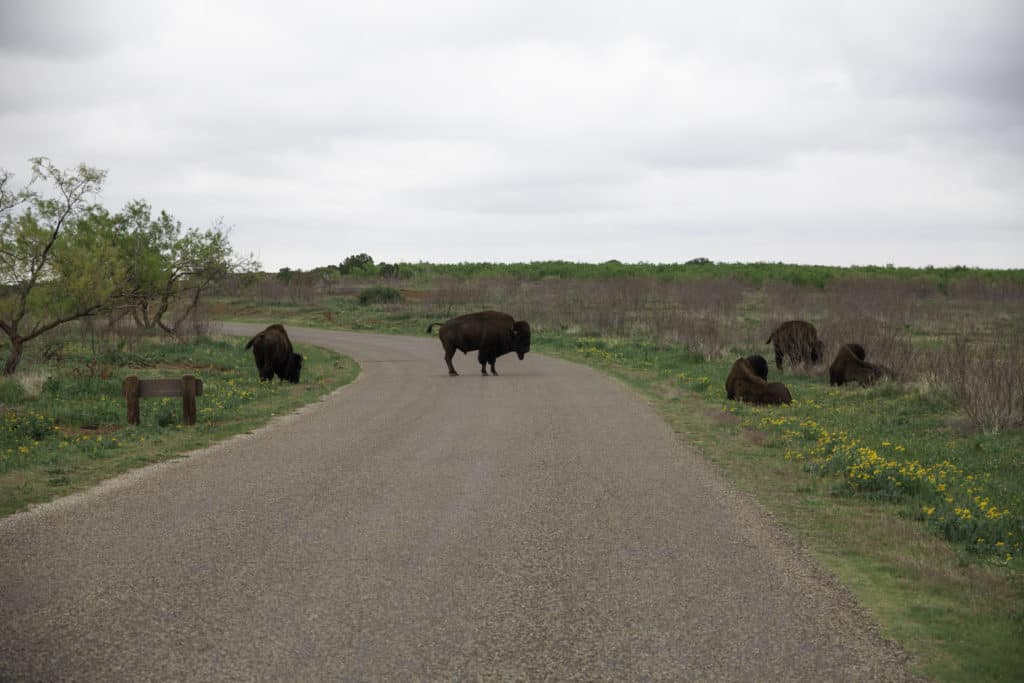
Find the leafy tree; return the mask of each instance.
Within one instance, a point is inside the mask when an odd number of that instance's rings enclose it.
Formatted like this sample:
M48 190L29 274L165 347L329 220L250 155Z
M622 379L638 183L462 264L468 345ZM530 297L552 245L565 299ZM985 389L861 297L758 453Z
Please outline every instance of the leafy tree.
M342 275L374 275L374 261L372 257L364 253L359 254L353 255L346 258L339 266L339 270Z
M385 279L397 279L399 276L399 266L396 264L390 264L383 262L378 265L378 271L381 277Z
M160 317L157 324L165 331L178 337L181 326L198 307L202 295L207 292L215 285L233 274L256 271L260 265L250 256L235 255L229 241L230 229L223 225L222 219L218 219L212 228L203 231L193 228L188 230L176 244L173 253L174 259L173 264L177 268L179 275L174 287L165 289L164 301L170 291L184 299L185 306L169 326Z
M127 300L137 324L147 329L158 328L175 337L180 337L182 325L197 308L203 294L215 284L233 274L254 271L258 264L250 258L235 256L228 239L229 231L219 221L210 229L204 231L194 228L186 229L171 215L163 211L153 219L151 207L143 201L135 201L128 204L120 215L118 223L121 248L129 267L129 286Z
M89 211L87 199L100 191L106 172L83 165L62 171L45 157L31 158L32 177L28 185L17 192L10 188L12 174L0 170L0 329L7 337L10 347L3 369L3 375L14 375L26 344L46 332L70 321L95 314L107 306L118 285L122 269L111 243L109 225L98 219L99 213ZM38 182L48 186L43 194L32 188Z
M329 287L340 279L340 273L337 266L333 265L327 266L320 266L312 269L309 273L312 281L317 283L324 287Z
M170 268L169 260L182 226L164 211L155 220L151 216L152 211L149 204L139 199L128 203L116 219L116 228L122 253L128 265L128 284L124 298L134 320L140 327L152 328L157 325L158 303L165 290Z

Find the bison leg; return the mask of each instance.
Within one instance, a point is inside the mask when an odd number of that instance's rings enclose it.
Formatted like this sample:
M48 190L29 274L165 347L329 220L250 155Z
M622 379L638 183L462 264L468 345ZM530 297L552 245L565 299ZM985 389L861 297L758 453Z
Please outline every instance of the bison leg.
M784 358L783 350L779 346L775 346L774 350L775 352L775 360L778 370L782 372L783 366L783 356Z
M271 364L267 363L259 368L260 378L261 381L272 381L274 376L274 370Z
M493 371L494 360L491 356L481 349L478 354L478 361L481 366L481 372L483 376L487 376L487 364L490 363Z
M458 374L453 366L452 359L456 350L458 350L456 345L448 343L447 341L442 341L445 352L444 359L448 368L450 376L457 376Z

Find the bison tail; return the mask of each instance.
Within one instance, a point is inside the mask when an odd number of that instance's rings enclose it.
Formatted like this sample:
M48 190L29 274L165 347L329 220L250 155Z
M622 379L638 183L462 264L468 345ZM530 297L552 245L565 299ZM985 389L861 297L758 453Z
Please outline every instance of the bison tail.
M251 348L255 342L262 334L262 333L259 334L251 338L246 344L244 348L247 349Z
M766 341L765 344L769 344L773 342L774 332L773 332Z

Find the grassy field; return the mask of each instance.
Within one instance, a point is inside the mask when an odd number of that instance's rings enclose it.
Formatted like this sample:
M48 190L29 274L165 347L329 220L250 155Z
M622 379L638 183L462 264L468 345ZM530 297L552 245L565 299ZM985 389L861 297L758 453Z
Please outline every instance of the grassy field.
M534 349L595 367L626 382L651 400L670 423L741 488L757 498L859 597L888 634L914 655L918 671L940 681L1014 680L1024 666L1024 580L1022 540L1024 533L1024 432L1020 427L994 430L973 426L950 392L924 379L875 386L831 388L820 372L772 372L770 379L785 381L796 400L790 406L760 407L726 401L723 382L736 355L767 354L763 319L813 305L792 295L795 290L743 292L704 317L707 345L672 343L670 333L653 342L630 294L598 288L606 302L627 301L619 310L604 310L580 294L586 284L559 282L544 286L483 283L470 295L470 286L440 282L437 290L407 290L404 304L360 305L355 294L295 304L224 299L218 302L217 315L236 319L425 336L425 325L468 310L497 307L534 321ZM970 287L960 299L927 292L905 310L896 340L884 334L890 322L845 327L840 315L826 316L834 329L857 335L873 329L872 348L883 349L910 371L923 362L901 344L932 350L950 331L949 311L970 310L973 328L983 332L1020 325L1020 311L1007 315L1000 304ZM640 322L640 334L593 334L602 315L608 323L630 318ZM545 303L565 312L578 305L576 317L553 322L550 317L522 315L519 310L538 312ZM725 342L716 315L745 331ZM898 298L885 282L874 300L886 303ZM657 285L643 285L641 292L657 291ZM789 309L766 302L786 300Z
M354 379L359 371L353 360L315 346L299 348L306 358L301 384L259 382L251 352L243 350L243 339L219 336L200 338L186 345L149 337L136 340L129 351L122 342L71 335L53 338L31 350L15 378L0 379L0 514L7 514L86 487L130 469L174 457L265 423L274 415L285 414ZM197 425L190 427L181 426L181 399L142 399L140 426L126 425L126 405L120 389L124 377L133 374L143 378L176 377L191 373L204 381L204 394L197 399Z

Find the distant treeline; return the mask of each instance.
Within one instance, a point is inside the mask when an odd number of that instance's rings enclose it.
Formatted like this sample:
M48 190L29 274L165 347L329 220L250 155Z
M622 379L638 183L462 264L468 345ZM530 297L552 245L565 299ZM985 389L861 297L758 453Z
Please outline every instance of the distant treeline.
M950 282L966 279L1009 280L1024 283L1024 269L1001 270L972 268L966 266L913 268L889 266L853 266L847 267L774 263L717 263L701 258L684 263L623 263L615 260L597 264L565 261L539 261L524 263L471 263L441 264L422 262L412 263L374 264L373 259L364 253L347 259L338 266L325 266L306 272L283 268L277 276L289 279L305 276L318 280L334 279L342 276L377 277L410 281L428 281L443 278L466 280L481 278L505 278L532 281L550 278L597 279L624 278L654 278L664 280L734 278L757 284L767 282L785 282L793 285L824 288L830 281L853 278L880 277L921 281L944 291Z

